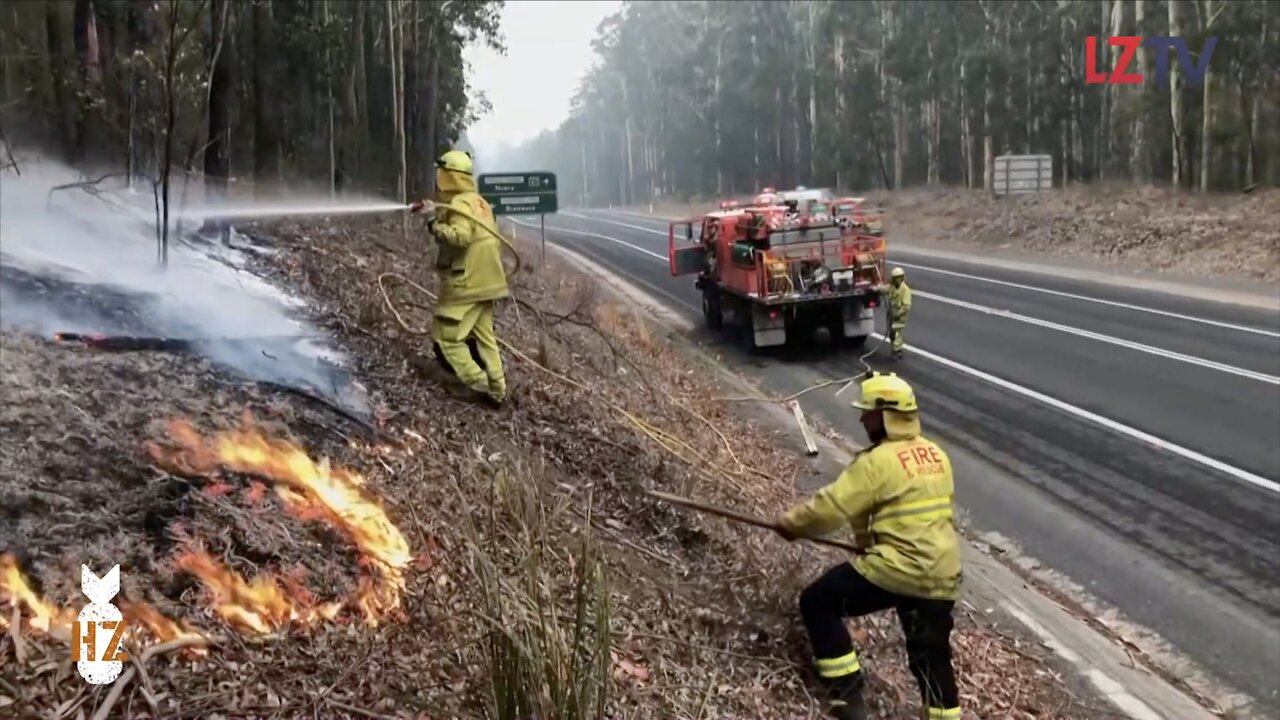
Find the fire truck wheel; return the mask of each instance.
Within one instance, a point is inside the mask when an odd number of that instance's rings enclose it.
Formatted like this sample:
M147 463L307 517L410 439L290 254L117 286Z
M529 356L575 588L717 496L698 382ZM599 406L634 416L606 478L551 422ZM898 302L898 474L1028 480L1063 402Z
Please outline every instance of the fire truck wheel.
M756 343L756 339L753 314L753 310L749 304L744 304L742 309L741 318L741 335L743 344L746 350L752 354L757 353L760 349Z
M719 294L715 290L709 289L703 291L702 298L702 310L707 327L712 330L720 330L723 324L723 319Z

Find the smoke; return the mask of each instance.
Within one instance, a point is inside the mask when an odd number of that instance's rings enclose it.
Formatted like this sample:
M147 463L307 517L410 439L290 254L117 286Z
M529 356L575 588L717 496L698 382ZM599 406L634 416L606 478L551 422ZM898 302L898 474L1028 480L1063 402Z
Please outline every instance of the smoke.
M361 393L354 391L341 369L343 358L323 342L323 333L297 315L304 304L246 269L247 252L170 233L169 267L159 267L152 193L124 190L122 179L106 180L91 193L77 187L50 193L51 187L83 180L69 169L47 163L27 163L21 166L22 176L0 172L0 329L30 331L50 338L57 331L207 340L198 346L209 358L251 379L316 390L356 411L368 411ZM259 340L226 342L227 338Z

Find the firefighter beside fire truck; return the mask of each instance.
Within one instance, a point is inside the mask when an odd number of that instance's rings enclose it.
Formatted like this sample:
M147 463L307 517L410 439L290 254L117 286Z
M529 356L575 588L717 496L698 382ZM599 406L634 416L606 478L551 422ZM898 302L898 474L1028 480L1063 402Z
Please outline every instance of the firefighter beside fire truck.
M911 290L905 280L905 270L900 267L894 267L891 273L891 285L889 294L890 332L892 339L892 357L896 359L903 355L904 339L904 333L911 307Z
M941 447L922 436L916 397L910 385L893 373L876 373L861 382L854 406L861 410L861 420L872 446L862 451L834 482L819 490L811 499L790 509L778 522L778 533L788 540L818 537L845 526L854 532L862 552L854 559L831 568L802 592L799 607L814 653L818 673L828 689L831 716L845 720L863 720L868 714L862 699L863 674L843 618L895 608L904 630L908 665L919 686L929 720L960 720L961 713L950 644L953 605L959 594L962 567L952 508L954 488L951 462Z

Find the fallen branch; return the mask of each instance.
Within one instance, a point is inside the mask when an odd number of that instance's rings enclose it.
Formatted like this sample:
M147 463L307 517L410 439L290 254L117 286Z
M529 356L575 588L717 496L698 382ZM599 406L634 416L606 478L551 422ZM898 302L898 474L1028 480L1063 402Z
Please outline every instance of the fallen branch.
M182 352L198 352L200 347L221 344L250 344L255 343L293 341L313 337L312 335L270 336L242 338L174 338L139 336L110 336L95 333L89 334L59 332L54 334L53 339L59 342L79 342L99 350L125 352L131 351Z
M128 173L118 172L108 173L96 179L75 182L54 186L49 191L47 198L47 207L51 206L52 196L55 191L62 190L79 188L88 190L94 188L103 181L113 177L124 177Z
M321 406L358 426L363 432L367 439L378 442L391 442L398 444L395 440L384 435L378 427L371 422L323 397L311 389L306 389L269 381L259 381L254 384L264 388L301 397Z
M92 720L106 720L114 706L118 701L126 688L138 672L138 666L131 665L118 680L113 683L111 688L105 699L92 716ZM176 650L199 645L222 644L220 638L194 637L184 637L151 646L144 650L140 659L143 664L153 656Z

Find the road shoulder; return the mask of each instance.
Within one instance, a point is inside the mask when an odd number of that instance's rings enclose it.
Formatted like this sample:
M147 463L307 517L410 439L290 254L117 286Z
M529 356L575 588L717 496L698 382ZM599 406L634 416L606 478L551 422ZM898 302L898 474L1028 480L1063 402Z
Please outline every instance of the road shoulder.
M994 615L1018 626L1022 632L1053 652L1076 676L1075 685L1112 704L1123 716L1139 720L1175 718L1182 720L1207 720L1216 717L1194 699L1156 674L1138 665L1126 650L1032 586L1015 571L985 553L967 539L963 541L966 564L966 602L989 619ZM653 298L610 271L565 248L553 247L553 251L580 269L599 279L602 287L626 302L657 310L657 321L678 320L670 329L687 329L688 322L667 310ZM677 331L669 334L690 355L718 374L726 385L754 395L760 394L753 384L698 349ZM818 477L832 477L852 459L851 452L820 436L815 439L820 449ZM777 427L793 427L795 422L786 410L775 403L759 403L744 411Z

